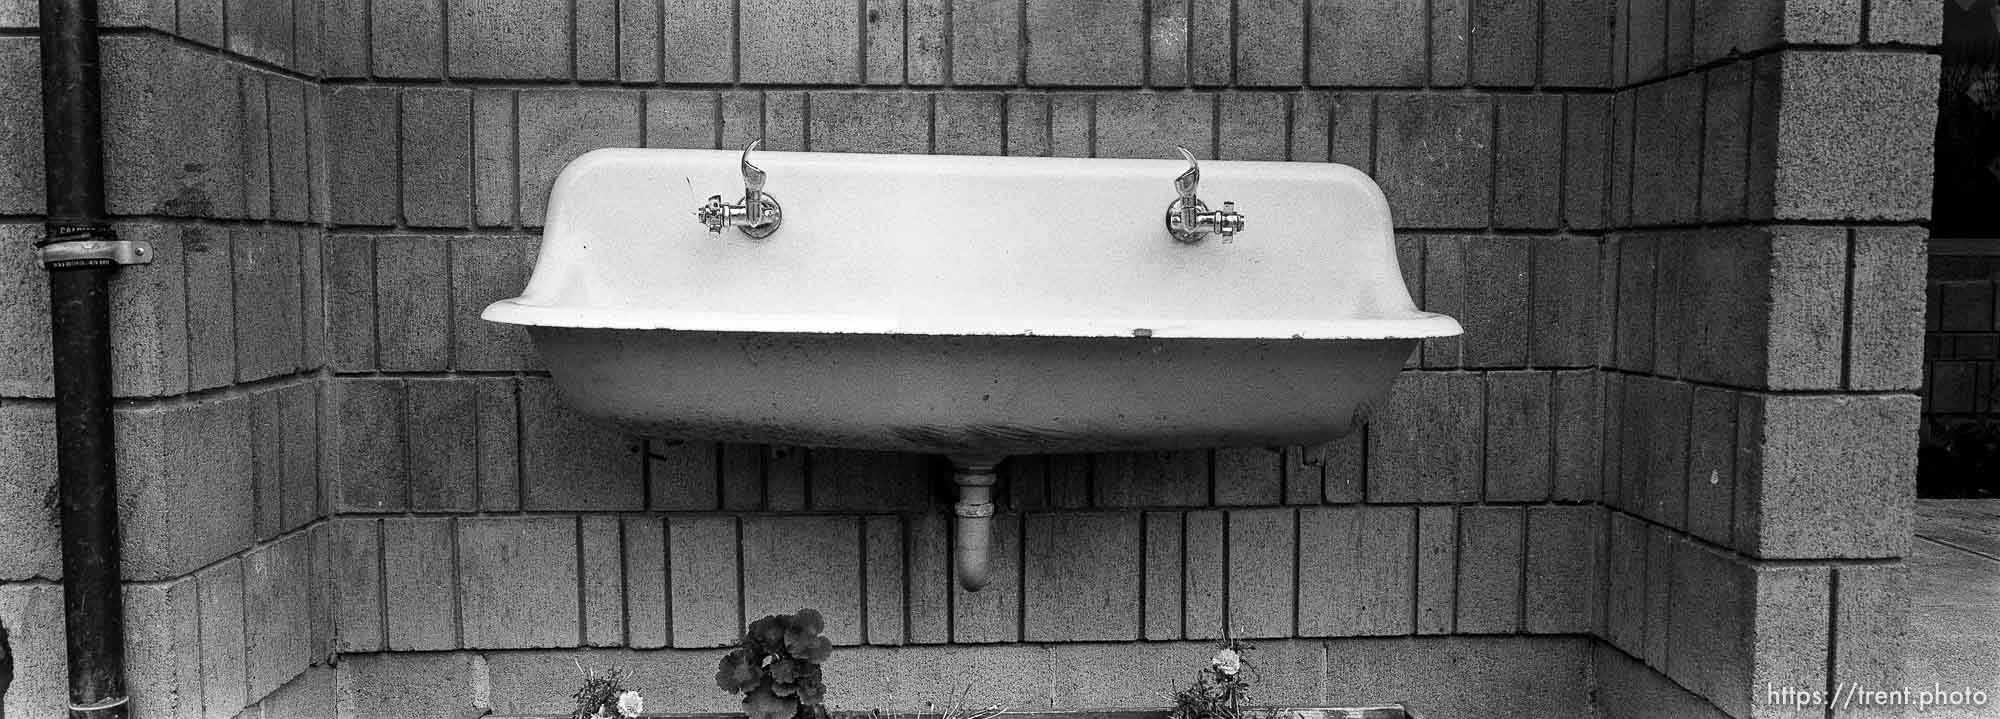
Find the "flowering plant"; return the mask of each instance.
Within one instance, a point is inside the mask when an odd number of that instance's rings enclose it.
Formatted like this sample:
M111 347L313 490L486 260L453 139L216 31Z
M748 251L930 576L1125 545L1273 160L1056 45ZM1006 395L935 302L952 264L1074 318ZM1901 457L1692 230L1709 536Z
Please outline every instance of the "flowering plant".
M1234 639L1226 639L1219 643L1207 666L1197 671L1194 682L1187 688L1173 694L1174 707L1170 714L1170 719L1244 719L1239 705L1248 695L1254 671L1242 656L1253 647Z
M716 677L717 685L724 691L744 694L743 706L750 719L820 718L826 714L823 704L825 694L821 666L830 656L833 645L823 636L824 620L820 613L811 609L801 609L795 614L766 616L752 623L739 642L739 647L721 659Z
M632 719L640 716L643 709L643 697L636 691L627 689L623 684L623 670L613 668L601 676L585 670L579 664L579 670L586 682L572 695L577 705L570 715L571 719L609 719L613 717Z

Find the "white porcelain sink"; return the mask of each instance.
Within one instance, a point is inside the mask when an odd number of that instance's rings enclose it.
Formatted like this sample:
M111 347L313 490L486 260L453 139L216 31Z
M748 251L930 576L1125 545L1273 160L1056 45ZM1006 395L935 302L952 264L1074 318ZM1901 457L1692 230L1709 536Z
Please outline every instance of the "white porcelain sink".
M749 158L769 176L764 190L782 203L782 226L762 240L732 229L714 235L690 213L709 194L740 199L745 184L736 152L618 149L593 151L569 164L554 187L539 260L523 296L490 305L484 319L526 326L565 396L575 408L648 436L943 453L957 461L969 504L982 504L994 462L1012 454L1320 443L1352 430L1382 399L1417 341L1461 332L1454 319L1417 310L1399 274L1388 209L1377 186L1358 170L1328 163L1212 162L1201 164L1200 196L1210 207L1233 199L1248 225L1233 241L1176 242L1163 221L1186 161L759 152Z

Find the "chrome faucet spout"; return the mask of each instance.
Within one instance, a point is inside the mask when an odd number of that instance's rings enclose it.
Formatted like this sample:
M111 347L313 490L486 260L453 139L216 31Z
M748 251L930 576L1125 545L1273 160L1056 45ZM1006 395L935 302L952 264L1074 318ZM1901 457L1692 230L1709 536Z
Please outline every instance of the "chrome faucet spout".
M742 204L734 205L724 203L721 195L711 196L708 201L693 212L712 233L719 235L725 227L737 227L741 232L754 238L762 239L775 232L782 221L782 209L776 199L763 191L766 181L766 173L749 161L750 152L761 144L761 138L747 144L740 158L740 168L745 188Z
M1244 216L1236 212L1234 201L1225 202L1220 211L1212 211L1196 196L1201 172L1192 152L1183 147L1177 147L1178 152L1189 162L1189 168L1177 177L1174 184L1179 197L1169 206L1166 221L1169 232L1177 241L1190 244L1198 242L1211 233L1221 235L1226 243L1244 229Z

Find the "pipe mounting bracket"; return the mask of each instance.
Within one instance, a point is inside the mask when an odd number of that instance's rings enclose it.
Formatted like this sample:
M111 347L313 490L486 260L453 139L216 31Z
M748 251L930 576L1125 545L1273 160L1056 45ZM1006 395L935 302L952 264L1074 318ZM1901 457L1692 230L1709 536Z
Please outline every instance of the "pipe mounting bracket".
M35 243L37 257L46 270L151 264L155 254L149 242L138 240L120 240L112 229L104 227L71 226L61 228L47 237Z

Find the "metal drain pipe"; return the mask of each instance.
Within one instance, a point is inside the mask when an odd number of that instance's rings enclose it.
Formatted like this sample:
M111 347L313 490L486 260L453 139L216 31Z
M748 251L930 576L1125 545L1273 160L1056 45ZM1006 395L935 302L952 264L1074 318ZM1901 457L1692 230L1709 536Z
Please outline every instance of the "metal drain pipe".
M954 506L954 568L960 585L969 591L979 591L990 582L990 568L992 527L995 508L991 491L997 482L996 467L1002 458L953 455L951 459L954 465L954 480L960 499Z
M108 282L121 265L149 262L152 252L137 243L118 241L105 214L96 0L41 0L39 17L46 191L46 237L37 244L38 256L49 275L61 551L71 719L122 719L127 716L124 670L124 636L113 429Z

